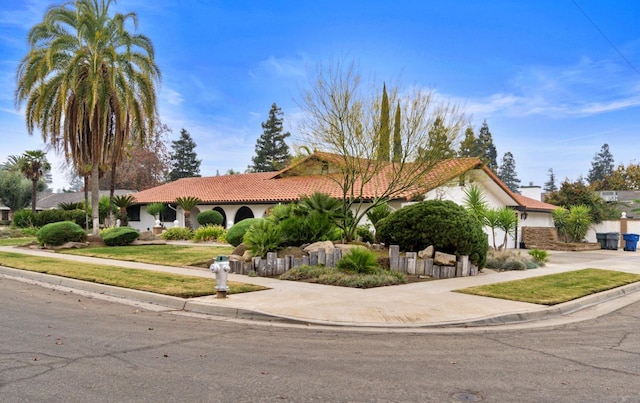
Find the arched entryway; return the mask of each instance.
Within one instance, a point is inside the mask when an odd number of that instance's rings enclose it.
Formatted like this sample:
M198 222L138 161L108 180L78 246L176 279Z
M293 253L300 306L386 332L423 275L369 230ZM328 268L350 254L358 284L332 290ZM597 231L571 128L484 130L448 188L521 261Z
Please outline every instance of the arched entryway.
M227 219L225 211L220 207L216 207L212 210L219 212L222 216L223 217L222 226L225 228L227 228Z
M253 211L249 208L245 206L241 206L236 213L234 219L234 224L239 222L245 219L251 218L255 218L254 217Z

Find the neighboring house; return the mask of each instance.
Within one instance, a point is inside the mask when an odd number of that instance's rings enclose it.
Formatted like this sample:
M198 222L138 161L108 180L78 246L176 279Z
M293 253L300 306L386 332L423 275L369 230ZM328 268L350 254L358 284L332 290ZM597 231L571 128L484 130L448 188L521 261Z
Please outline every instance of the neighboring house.
M195 218L199 212L212 209L222 213L226 228L246 218L263 217L268 210L276 204L294 202L305 196L318 192L326 193L333 197L342 198L342 193L337 183L329 177L334 171L331 166L337 159L331 154L317 152L278 172L255 173L207 177L185 178L136 193L135 197L138 204L133 209L129 209L130 216L129 225L142 231L154 226L154 218L144 210L146 205L155 202L168 203L177 213L178 225L184 226L184 212L174 204L176 198L191 196L198 198L203 202L191 211L191 222L194 227L199 226ZM519 212L519 226L536 226L553 227L552 212L555 206L541 202L539 186L537 196L531 192L526 195L515 194L490 170L484 166L478 158L463 158L442 161L428 173L423 189L405 192L389 202L391 209L397 209L415 202L416 198L451 200L462 205L466 189L471 183L478 184L491 208L510 206ZM376 187L386 182L384 173L364 186L363 197L365 202L376 198ZM518 244L513 238L507 246L512 247ZM173 220L163 220L170 228ZM498 240L504 235L496 234Z
M46 210L59 208L58 206L63 203L73 203L84 202L85 196L84 192L65 192L59 193L43 192L38 194L37 198L36 207L37 210ZM117 196L120 195L133 194L136 192L131 190L116 189L113 194ZM109 190L101 190L99 193L101 197L107 197L111 194ZM91 204L91 192L88 192L89 202Z
M4 204L0 203L0 220L4 221L8 221L9 219L9 215L10 209L6 206Z

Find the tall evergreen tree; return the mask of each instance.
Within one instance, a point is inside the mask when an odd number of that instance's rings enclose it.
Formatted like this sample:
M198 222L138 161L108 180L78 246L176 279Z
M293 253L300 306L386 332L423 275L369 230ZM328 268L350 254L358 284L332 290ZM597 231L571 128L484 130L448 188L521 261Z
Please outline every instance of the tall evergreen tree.
M398 101L395 113L394 124L393 150L393 162L400 162L402 158L402 148L401 125L401 115L400 104Z
M604 181L607 177L612 175L614 171L614 159L609 149L609 145L605 143L601 148L600 152L595 155L591 165L592 165L587 178L588 182L592 185L599 181Z
M498 167L497 160L497 152L492 140L492 136L487 123L485 119L482 125L477 140L481 153L480 158L485 165L493 171L497 172Z
M381 104L380 111L380 128L379 139L378 152L377 156L379 160L388 161L390 154L390 127L389 114L390 114L388 97L386 89L386 84L383 84L383 91Z
M502 161L497 174L501 180L508 188L514 192L519 193L519 188L521 181L517 178L517 174L515 168L515 160L511 152L506 152L503 156Z
M172 141L172 151L170 154L172 168L169 174L169 181L174 181L178 179L189 177L199 177L201 160L198 160L195 150L196 145L188 132L183 128L181 131L180 139L176 141Z
M267 121L262 123L263 134L257 140L255 148L256 155L252 159L253 165L249 166L249 169L254 172L264 172L277 171L285 167L291 159L289 152L289 148L285 141L286 138L290 136L290 132L283 132L283 112L274 102L271 107Z
M544 192L549 193L554 192L558 190L558 188L555 182L555 175L553 171L553 168L548 169L549 175L548 173L549 180L545 183L543 188Z
M431 156L437 156L437 158L441 160L454 158L456 154L452 147L452 140L450 137L451 130L445 126L443 120L439 117L437 117L429 131L429 137L427 147L428 152L427 154Z
M463 140L460 145L458 156L462 158L473 157L481 157L481 151L479 147L478 141L471 126L468 126L465 131L465 136Z

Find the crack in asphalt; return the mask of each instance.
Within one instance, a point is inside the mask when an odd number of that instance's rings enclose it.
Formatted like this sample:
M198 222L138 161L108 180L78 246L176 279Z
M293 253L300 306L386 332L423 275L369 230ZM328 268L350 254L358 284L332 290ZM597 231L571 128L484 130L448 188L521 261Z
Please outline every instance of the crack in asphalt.
M630 372L612 368L605 367L587 363L579 360L561 356L549 352L517 345L485 335L485 339L491 340L499 344L516 349L532 352L545 356L565 361L589 368L633 376L640 377L640 373L636 372ZM606 350L612 350L615 348L605 347L605 348L588 344L589 346L599 348ZM623 352L623 350L615 350L619 352ZM636 355L639 353L631 353Z

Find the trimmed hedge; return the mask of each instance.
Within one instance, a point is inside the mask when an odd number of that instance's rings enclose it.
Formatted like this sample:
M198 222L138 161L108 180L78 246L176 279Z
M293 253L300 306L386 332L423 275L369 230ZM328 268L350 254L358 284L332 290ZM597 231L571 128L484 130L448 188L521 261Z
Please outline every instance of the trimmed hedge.
M138 238L140 234L138 231L130 227L116 227L104 232L102 235L102 239L106 246L124 246L129 244Z
M57 246L57 245L61 245L67 242L81 242L85 240L86 234L84 230L78 225L69 221L64 221L44 225L37 233L37 239L41 244Z
M198 214L196 218L198 223L202 226L211 225L222 225L224 219L221 213L215 210L208 210L202 212Z
M488 240L480 221L464 208L451 201L429 200L402 208L394 212L378 223L378 233L381 241L388 245L399 245L400 249L406 251L419 251L431 245L439 251L459 256L468 255L471 262L481 268L485 266L488 247Z
M258 218L249 218L241 221L235 224L230 228L228 229L226 237L228 243L235 247L243 242L243 238L248 229L255 223L264 219Z

